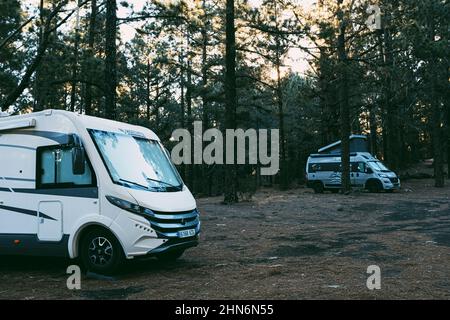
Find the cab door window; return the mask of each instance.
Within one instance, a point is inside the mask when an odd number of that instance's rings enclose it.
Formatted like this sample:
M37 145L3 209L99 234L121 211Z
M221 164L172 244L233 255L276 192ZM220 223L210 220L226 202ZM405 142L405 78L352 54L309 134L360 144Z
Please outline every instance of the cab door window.
M355 163L351 163L351 172L362 173L364 173L366 168L366 164L363 162L353 162Z
M95 179L91 167L86 157L84 174L80 175L77 175L73 173L72 153L74 149L71 147L59 146L43 147L37 149L37 176L36 180L37 184L37 188L57 188L72 187L95 186Z

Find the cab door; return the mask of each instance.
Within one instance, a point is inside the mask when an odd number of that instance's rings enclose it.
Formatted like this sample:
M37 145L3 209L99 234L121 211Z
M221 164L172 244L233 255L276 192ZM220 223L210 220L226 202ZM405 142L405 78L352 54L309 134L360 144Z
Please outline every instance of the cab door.
M83 158L84 168L81 172L74 171L74 147L70 145L51 145L37 148L37 175L35 197L36 195L37 215L37 233L39 241L48 242L57 242L62 240L65 236L69 235L71 228L83 215L99 213L98 192L95 175L87 157Z
M353 186L358 187L364 187L365 183L367 179L366 172L366 164L363 162L356 162L351 164L351 182Z

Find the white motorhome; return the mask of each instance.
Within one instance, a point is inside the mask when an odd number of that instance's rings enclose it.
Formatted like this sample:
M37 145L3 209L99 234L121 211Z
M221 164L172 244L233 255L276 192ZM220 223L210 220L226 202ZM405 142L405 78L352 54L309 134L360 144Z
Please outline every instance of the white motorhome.
M166 150L155 133L146 128L59 110L47 110L42 112L0 118L0 254L25 254L79 258L88 270L101 273L115 272L124 260L140 256L155 256L161 259L177 259L187 248L197 246L200 229L200 222L195 200L187 187L183 183Z
M350 171L351 185L355 187L367 189L371 192L378 192L382 190L392 191L400 188L400 180L396 174L387 168L384 164L367 152L355 152L350 154L351 169ZM340 154L311 154L307 160L306 171L307 186L313 189L317 193L323 193L326 189L337 193L341 188L341 158Z

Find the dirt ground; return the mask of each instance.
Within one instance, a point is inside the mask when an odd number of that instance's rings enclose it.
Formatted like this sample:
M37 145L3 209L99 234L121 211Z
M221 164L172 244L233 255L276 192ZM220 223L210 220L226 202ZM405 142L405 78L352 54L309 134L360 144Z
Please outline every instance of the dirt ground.
M317 195L304 188L282 192L269 189L258 192L252 201L230 206L220 204L221 198L206 198L198 200L203 226L200 245L187 251L178 262L167 264L151 259L130 262L122 273L114 278L103 279L91 276L82 276L82 290L72 291L66 288L66 267L74 262L62 259L11 257L0 257L0 298L7 299L273 299L450 299L450 210L449 206L450 188L434 189L431 180L414 180L403 183L403 188L400 192L375 194L357 192L349 196L328 193ZM368 265L378 265L381 269L381 290L369 291L366 286Z

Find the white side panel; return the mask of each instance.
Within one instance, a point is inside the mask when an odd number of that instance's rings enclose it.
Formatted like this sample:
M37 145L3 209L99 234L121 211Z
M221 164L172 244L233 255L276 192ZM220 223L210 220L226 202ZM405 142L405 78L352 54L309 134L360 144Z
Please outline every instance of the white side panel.
M7 209L7 204L11 205L11 201L7 201L4 193L0 191L0 234L37 234L37 228L36 217L30 209L30 214L24 214L19 212L15 212Z

